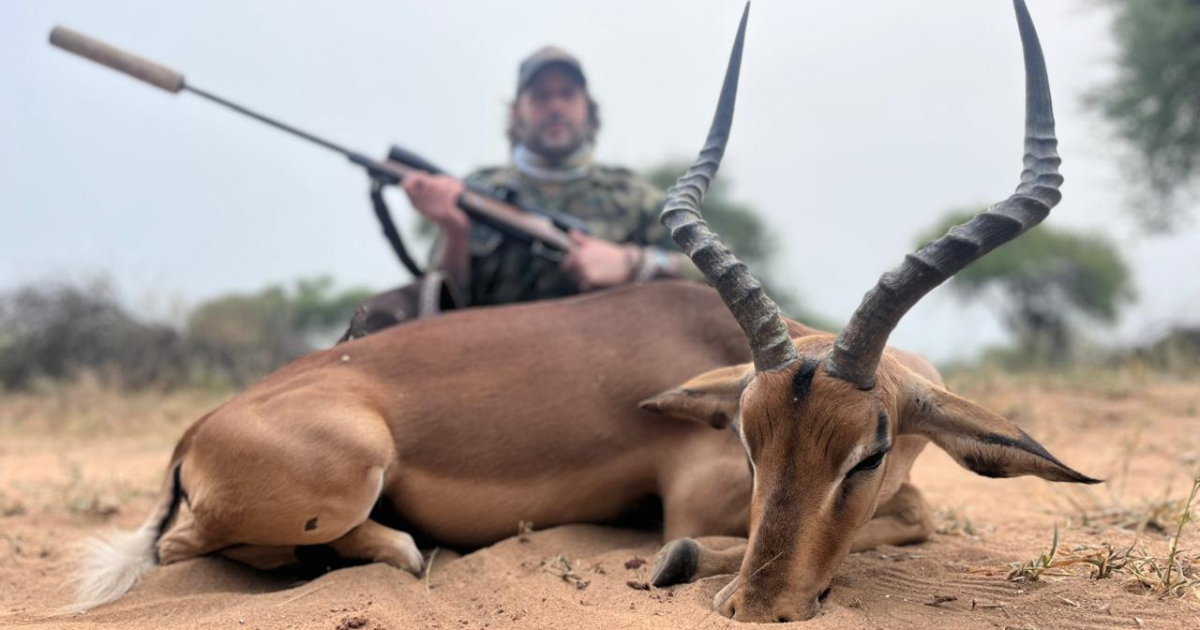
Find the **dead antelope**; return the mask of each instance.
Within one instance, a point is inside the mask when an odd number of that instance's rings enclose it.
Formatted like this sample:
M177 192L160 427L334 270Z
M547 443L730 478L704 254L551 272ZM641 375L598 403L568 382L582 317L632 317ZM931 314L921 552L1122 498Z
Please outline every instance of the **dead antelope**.
M907 481L913 459L931 439L971 470L991 477L1031 474L1058 481L1093 482L1060 463L1012 423L946 391L928 362L884 347L888 333L917 299L963 266L1040 221L1058 199L1050 102L1040 51L1023 3L1016 1L1029 78L1028 167L1016 195L913 255L898 271L884 276L837 339L784 318L750 275L699 219L698 204L718 165L730 130L746 21L742 18L710 136L699 160L672 190L662 219L718 290L670 281L559 301L457 313L388 329L290 363L195 423L176 446L154 511L139 530L97 542L81 577L78 608L89 608L121 597L148 567L218 553L265 569L293 561L298 548L325 544L345 558L383 562L419 574L423 561L411 533L454 547L473 548L511 536L520 520L544 526L613 520L647 498L661 498L666 545L653 576L659 586L741 570L717 600L722 612L743 621L811 618L834 571L852 549L925 540L931 529L927 506ZM750 534L747 546L709 550L692 537Z
M700 219L699 203L720 162L729 133L736 88L736 59L732 62L710 134L699 159L669 194L662 218L674 237L718 291L749 338L754 364L704 376L646 404L666 413L732 427L746 445L754 476L748 544L742 549L706 550L693 541L675 541L662 553L655 581L660 583L697 578L700 566L717 573L738 559L738 575L715 599L722 614L740 621L785 621L811 618L838 567L849 552L882 543L920 540L928 535L928 508L907 480L914 459L930 439L968 469L988 477L1005 477L1030 474L1054 481L1097 482L1065 466L1013 423L942 388L939 380L913 372L903 357L885 347L888 336L906 312L925 294L974 261L1041 222L1060 199L1061 178L1048 80L1039 40L1023 0L1014 0L1026 69L1026 122L1024 170L1015 194L911 255L872 287L839 336L819 334L795 338L778 309L747 270Z
M615 520L648 499L660 496L667 539L713 535L746 536L749 516L751 476L740 440L732 433L638 409L638 403L673 388L698 374L751 360L741 330L712 288L685 282L661 282L558 301L457 312L388 329L299 359L275 372L192 425L174 449L155 509L139 530L97 542L81 576L78 608L87 608L119 598L149 567L216 553L265 569L295 561L297 547L326 544L344 558L383 562L418 574L423 560L409 533L447 547L473 549L512 536L521 520L542 528L569 523L601 523ZM816 332L792 321L792 335L803 336ZM375 507L393 519L369 519Z

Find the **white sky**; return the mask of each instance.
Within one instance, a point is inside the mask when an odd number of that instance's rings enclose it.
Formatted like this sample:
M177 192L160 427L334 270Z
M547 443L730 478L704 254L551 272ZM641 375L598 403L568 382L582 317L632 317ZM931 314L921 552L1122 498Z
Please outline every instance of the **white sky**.
M742 4L732 0L564 2L545 0L406 2L81 1L13 2L0 7L0 289L35 280L111 275L126 298L158 315L220 293L328 273L344 285L392 286L406 281L369 212L365 176L336 156L187 94L172 96L50 47L45 36L60 23L182 71L190 83L359 150L380 155L395 141L458 173L507 159L502 118L520 58L547 42L567 47L582 59L605 120L597 154L604 161L642 167L667 157L694 156L706 131ZM759 0L752 7L737 117L723 172L735 182L734 195L761 208L786 245L777 271L812 309L844 321L880 273L898 264L918 234L950 208L993 202L1012 192L1020 169L1023 104L1020 45L1009 1L977 0L846 0L842 2ZM1199 322L1200 231L1193 227L1169 238L1140 236L1121 212L1120 163L1100 121L1080 107L1080 95L1106 76L1112 51L1105 13L1091 0L1029 0L1050 64L1066 180L1064 201L1048 220L1053 225L1099 231L1117 238L1135 271L1140 300L1123 318L1119 339L1142 340L1175 321ZM996 318L982 307L963 308L943 287L919 304L891 338L894 343L940 359L962 357L1004 338ZM400 197L393 197L402 228L411 228L411 214Z

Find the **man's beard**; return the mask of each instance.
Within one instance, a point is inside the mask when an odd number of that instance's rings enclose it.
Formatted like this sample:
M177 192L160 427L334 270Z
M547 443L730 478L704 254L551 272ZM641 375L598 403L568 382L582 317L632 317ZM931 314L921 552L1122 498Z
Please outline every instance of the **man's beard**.
M562 118L554 117L542 122L538 127L530 129L524 121L518 121L516 128L516 135L519 143L540 156L552 164L560 163L575 153L587 142L591 140L589 131L581 128ZM543 141L543 135L546 129L553 124L561 124L566 127L569 132L569 137L565 142L561 142L551 145Z

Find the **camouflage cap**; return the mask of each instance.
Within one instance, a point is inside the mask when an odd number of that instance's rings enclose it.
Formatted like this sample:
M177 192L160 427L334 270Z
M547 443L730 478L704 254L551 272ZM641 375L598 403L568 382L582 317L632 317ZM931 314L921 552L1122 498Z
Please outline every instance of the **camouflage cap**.
M518 96L525 90L539 72L550 66L558 66L565 70L576 79L581 86L586 88L586 79L580 63L574 56L559 48L552 46L546 46L536 51L522 61L519 67L517 91Z

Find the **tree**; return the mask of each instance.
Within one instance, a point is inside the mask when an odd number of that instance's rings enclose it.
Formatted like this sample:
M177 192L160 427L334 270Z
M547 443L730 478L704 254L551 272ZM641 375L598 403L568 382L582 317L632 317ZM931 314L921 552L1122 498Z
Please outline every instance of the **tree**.
M704 198L702 212L704 218L735 255L748 266L763 285L769 295L780 307L785 314L818 328L831 329L824 320L809 313L794 294L775 280L770 267L778 251L778 240L761 219L757 210L749 204L729 198L733 183L724 171L718 178L714 179ZM664 190L670 188L682 174L686 172L690 163L685 161L666 161L645 171L643 176L654 185Z
M1111 82L1094 91L1088 102L1115 127L1117 135L1131 149L1132 163L1126 170L1133 179L1134 213L1148 229L1165 232L1176 226L1196 200L1196 184L1200 179L1200 0L1107 0L1113 11L1113 33L1117 44L1116 73Z
M113 384L128 388L161 387L168 388L194 384L244 385L312 349L329 345L346 327L357 304L372 292L362 289L334 290L334 282L326 277L299 279L291 290L275 285L250 294L226 294L201 303L189 315L185 331L151 319L125 306L109 283L101 279L84 284L40 283L26 285L0 295L0 388L28 388L39 379L68 380L90 372Z
M1121 306L1134 298L1129 271L1115 246L1103 237L1070 232L1059 228L1042 225L1001 247L957 273L949 284L950 290L969 300L992 295L1006 325L1017 338L1019 352L1024 360L1055 362L1069 358L1073 340L1072 320L1080 317L1102 323L1112 323L1118 319ZM951 227L965 222L975 215L976 211L953 211L923 235L922 244L945 234Z
M292 327L304 334L321 336L340 335L348 324L350 318L358 304L370 297L373 292L364 288L352 288L334 292L334 280L329 276L297 279L290 301Z
M39 378L65 380L90 372L126 387L136 388L157 385L171 386L180 383L180 371L174 369L185 352L183 341L177 331L160 323L148 322L123 307L110 283L101 278L84 284L42 283L25 285L0 295L0 388L28 388Z
M226 375L237 385L258 378L285 362L296 358L316 348L328 345L348 324L356 305L371 294L369 290L358 288L334 292L332 278L323 276L297 280L292 291L279 286L270 286L252 294L226 294L201 303L190 313L187 324L187 337L195 352L203 356L214 372Z

